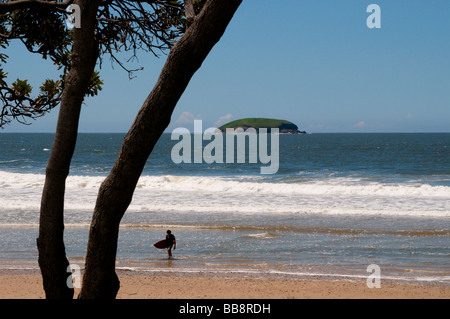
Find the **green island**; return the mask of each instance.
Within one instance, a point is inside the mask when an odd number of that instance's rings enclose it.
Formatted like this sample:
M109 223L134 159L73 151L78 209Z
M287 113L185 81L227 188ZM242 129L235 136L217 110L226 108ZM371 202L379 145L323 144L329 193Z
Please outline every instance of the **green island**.
M298 126L291 122L286 120L271 119L263 118L244 118L246 119L241 119L230 122L224 125L218 129L225 133L227 128L238 129L236 128L241 128L245 130L249 128L255 128L259 133L259 129L266 128L269 133L273 128L278 128L280 134L306 134L306 131L298 131Z

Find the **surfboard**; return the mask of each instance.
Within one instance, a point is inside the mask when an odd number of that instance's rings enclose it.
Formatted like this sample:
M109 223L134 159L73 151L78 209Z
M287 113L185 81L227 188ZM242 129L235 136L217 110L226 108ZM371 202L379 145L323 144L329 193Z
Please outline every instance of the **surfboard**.
M167 246L166 239L159 241L158 242L154 244L154 248L155 247L159 249L163 249L167 248Z

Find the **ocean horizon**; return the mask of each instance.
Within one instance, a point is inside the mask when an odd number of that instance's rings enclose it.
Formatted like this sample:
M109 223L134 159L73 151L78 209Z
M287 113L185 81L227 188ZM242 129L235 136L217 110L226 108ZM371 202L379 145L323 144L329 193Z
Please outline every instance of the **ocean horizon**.
M261 163L205 163L175 164L171 158L171 150L178 141L170 139L170 133L164 133L152 153L137 185L133 199L121 223L117 262L118 268L142 272L208 272L220 274L243 274L247 276L278 276L344 278L362 280L368 276L367 267L374 264L380 267L383 279L450 285L450 133L321 133L279 136L279 168L276 174L260 175ZM40 198L45 177L45 170L55 134L47 133L0 133L0 246L0 269L38 268L36 242L39 220ZM65 213L65 238L67 255L71 263L83 266L90 222L99 186L108 174L116 159L125 133L80 133L66 186ZM152 244L164 237L166 229L171 229L177 239L177 249L174 253L174 259L169 262L165 251L155 249Z

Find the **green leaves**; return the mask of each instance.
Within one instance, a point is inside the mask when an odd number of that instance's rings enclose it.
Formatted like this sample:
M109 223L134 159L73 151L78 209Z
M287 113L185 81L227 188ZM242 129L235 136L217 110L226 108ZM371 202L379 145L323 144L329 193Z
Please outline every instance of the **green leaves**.
M70 65L70 56L72 33L68 31L64 23L65 15L58 12L36 7L31 7L6 13L0 15L0 47L2 51L6 50L10 41L15 40L21 41L30 52L40 54L45 59L51 59L58 68L62 70L61 80L46 79L41 86L39 94L33 98L32 93L33 89L27 79L18 79L8 84L7 73L0 67L0 128L14 120L24 124L29 124L28 119L33 119L41 116L58 105L62 92L63 80ZM0 64L7 64L8 55L0 51Z
M51 58L55 64L59 64L67 60L66 57L70 50L70 44L72 40L71 34L66 27L65 23L64 16L56 12L52 12L47 10L41 10L34 8L20 10L14 11L10 16L10 21L11 28L10 35L21 40L30 52L41 54L44 59Z
M0 19L0 128L15 119L22 123L26 123L28 119L32 119L41 116L59 104L65 84L65 79L72 65L71 53L74 30L68 29L66 24L67 12L60 6L49 2L43 5L36 1L28 6L20 5L21 9L3 10ZM159 51L163 52L171 48L186 30L186 20L184 10L184 2L180 0L154 0L152 1L104 1L97 12L96 39L98 44L100 68L104 54L109 54L112 60L126 70L131 79L133 72L143 68L130 69L127 62L135 60L138 51L150 52L157 56ZM40 54L43 59L50 59L61 73L58 79L46 79L39 88L39 94L33 98L31 86L27 80L18 79L12 83L8 83L7 74L1 66L7 63L8 56L4 53L12 39L21 41L30 52ZM103 82L100 77L100 73L96 71L92 75L90 83L85 96L95 96L102 90ZM193 0L194 7L196 14L200 12L207 0ZM127 61L115 55L131 51L131 56Z
M6 77L7 77L7 73L2 70L4 69L0 69L0 86L5 86L7 85L5 81Z
M95 96L99 93L98 92L102 90L103 81L100 79L100 75L99 72L95 71L94 71L91 77L90 86L89 84L87 95L90 96Z
M41 94L50 96L54 96L60 93L60 82L62 81L56 81L48 79L40 86Z
M33 88L29 85L27 80L22 80L18 79L12 84L12 88L14 91L14 93L18 99L22 99L30 96L32 89Z

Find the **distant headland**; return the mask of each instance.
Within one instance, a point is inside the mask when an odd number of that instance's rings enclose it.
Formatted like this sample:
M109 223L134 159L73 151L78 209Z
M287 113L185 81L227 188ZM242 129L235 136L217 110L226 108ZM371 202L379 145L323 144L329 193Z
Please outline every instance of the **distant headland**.
M227 128L238 129L236 128L241 128L245 130L249 128L255 128L259 133L259 129L266 128L270 132L272 128L278 128L280 134L306 134L306 131L298 131L298 126L288 121L284 120L261 118L247 118L243 119L237 120L227 123L219 128L222 132L225 132Z

